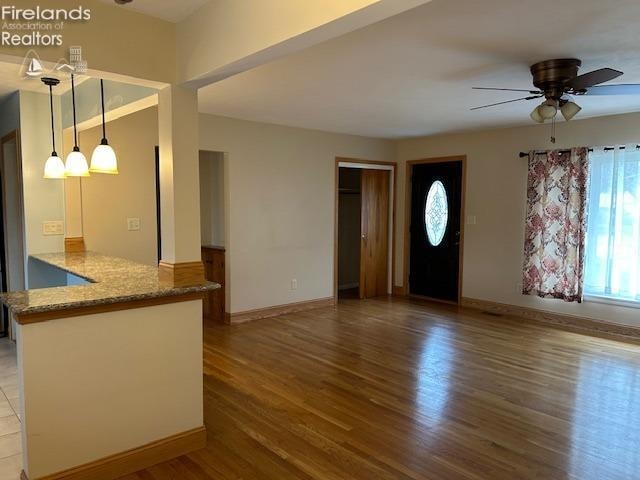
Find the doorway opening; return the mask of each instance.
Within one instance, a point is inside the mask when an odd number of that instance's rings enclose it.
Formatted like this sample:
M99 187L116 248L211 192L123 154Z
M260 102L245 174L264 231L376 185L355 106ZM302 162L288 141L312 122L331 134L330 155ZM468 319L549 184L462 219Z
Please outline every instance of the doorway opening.
M0 139L0 194L2 205L0 212L0 276L2 292L25 290L25 269L26 261L25 250L23 204L23 186L19 136L16 130ZM1 310L1 319L2 331L0 335L13 337L13 330L7 309L4 305Z
M458 156L411 161L407 162L406 177L405 254L405 292L410 296L454 304L460 304L462 290L462 260L464 236L464 205L466 156Z
M391 294L392 289L394 238L394 213L395 207L394 196L396 164L392 162L381 162L340 158L336 160L336 197L334 271L334 298L358 298L362 299Z
M227 156L224 152L200 150L199 155L200 207L201 241L202 259L204 266L206 279L220 284L221 288L207 293L203 302L203 315L205 319L217 323L226 323L226 306L229 305L228 270L226 266L226 258L228 231L228 191L227 187L228 183L226 175L228 171Z

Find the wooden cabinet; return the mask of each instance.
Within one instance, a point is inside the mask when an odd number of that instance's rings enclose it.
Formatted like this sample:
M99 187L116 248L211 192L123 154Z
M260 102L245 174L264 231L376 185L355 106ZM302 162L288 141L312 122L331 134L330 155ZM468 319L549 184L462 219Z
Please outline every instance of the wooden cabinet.
M210 281L220 284L222 288L209 292L206 296L203 302L203 311L205 318L221 323L225 323L225 248L216 246L203 246L201 250L202 252L202 259L205 270L205 278Z

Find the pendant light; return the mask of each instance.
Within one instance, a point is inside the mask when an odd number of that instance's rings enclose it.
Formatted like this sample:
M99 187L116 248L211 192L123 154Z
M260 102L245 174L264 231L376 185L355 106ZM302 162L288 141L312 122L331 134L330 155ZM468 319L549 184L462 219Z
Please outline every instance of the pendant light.
M112 174L118 174L117 161L116 155L112 147L108 143L106 136L105 107L104 104L104 90L103 79L100 80L102 115L102 125L103 137L100 144L95 148L91 158L90 172Z
M75 96L75 92L74 75L71 73L72 93L74 137L74 146L72 152L70 152L66 159L65 167L66 175L69 177L86 177L90 175L86 158L80 151L77 140L78 139L77 130Z
M45 77L40 80L49 87L50 99L51 126L52 140L52 151L51 155L46 161L44 169L44 178L55 179L65 179L65 164L56 152L55 143L54 116L53 109L53 101L52 88L60 83L58 79L49 77Z

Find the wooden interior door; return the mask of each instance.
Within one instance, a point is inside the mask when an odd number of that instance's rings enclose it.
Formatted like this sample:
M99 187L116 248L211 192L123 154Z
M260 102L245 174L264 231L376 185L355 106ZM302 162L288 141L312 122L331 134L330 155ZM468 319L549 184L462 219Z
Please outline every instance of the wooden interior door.
M390 206L389 191L389 170L363 169L361 177L361 244L360 281L359 292L360 298L369 298L387 294L388 274L389 210Z

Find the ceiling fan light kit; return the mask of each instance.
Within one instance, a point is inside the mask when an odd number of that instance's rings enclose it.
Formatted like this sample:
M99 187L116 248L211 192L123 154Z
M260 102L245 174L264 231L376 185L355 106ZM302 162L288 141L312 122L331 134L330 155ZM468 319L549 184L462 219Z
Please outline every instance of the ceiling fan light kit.
M640 84L599 85L621 76L623 72L610 68L601 68L578 76L578 71L582 63L580 59L550 59L530 66L534 89L493 88L489 87L473 87L473 89L502 91L525 92L530 95L524 97L472 108L471 110L475 110L519 101L536 99L544 97L545 101L531 112L530 117L535 123L543 123L547 120L555 121L559 109L566 122L572 119L583 109L567 95L640 95Z
M530 117L534 122L539 123L544 123L544 119L541 115L539 111L539 106L536 106L533 110L530 115Z
M560 108L561 113L566 121L570 121L574 116L583 109L578 105L572 101L566 101Z
M544 102L538 107L538 111L543 120L548 120L552 119L556 116L558 108L558 101L549 99Z

